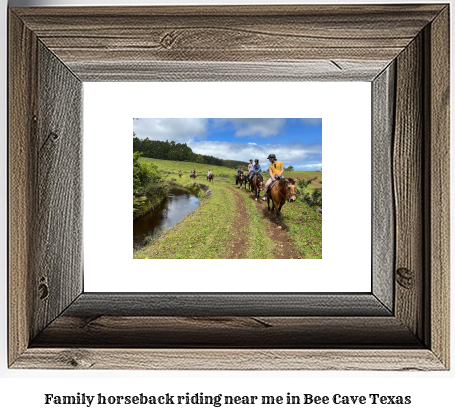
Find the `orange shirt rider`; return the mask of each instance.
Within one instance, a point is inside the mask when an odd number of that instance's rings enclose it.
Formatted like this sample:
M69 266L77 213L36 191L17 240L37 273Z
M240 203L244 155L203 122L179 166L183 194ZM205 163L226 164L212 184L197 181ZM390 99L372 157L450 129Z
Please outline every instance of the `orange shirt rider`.
M266 195L268 188L271 183L271 182L276 180L275 176L277 176L281 177L284 171L284 165L281 161L277 161L275 155L271 153L268 158L271 164L269 166L269 171L270 177L265 184L264 195L263 201L264 200L266 200Z

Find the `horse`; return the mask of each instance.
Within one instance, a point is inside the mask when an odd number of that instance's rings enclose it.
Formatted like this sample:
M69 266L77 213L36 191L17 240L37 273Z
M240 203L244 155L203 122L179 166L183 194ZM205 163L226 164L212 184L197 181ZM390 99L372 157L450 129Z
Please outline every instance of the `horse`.
M215 175L211 174L209 175L208 175L207 179L209 182L213 182L214 176Z
M296 192L295 187L298 180L281 178L278 183L273 186L267 194L267 204L268 210L276 211L278 226L281 230L281 224L279 216L282 207L287 200L290 204L296 200ZM270 209L269 202L270 198L272 201L272 209Z
M255 199L256 201L259 199L260 193L263 187L263 180L261 176L257 173L256 173L253 178L252 185L252 189L255 195Z
M190 173L190 178L196 179L195 178L197 177L197 173Z
M240 172L238 176L238 180L236 181L239 183L239 187L241 190L244 180L245 182L245 176L243 172Z
M180 171L178 175L179 175L179 178L182 178L182 174L183 175Z
M247 188L247 184L249 187L250 192L251 190L251 186L252 180L249 175L249 173L246 173L245 176L244 180L245 182L245 191Z

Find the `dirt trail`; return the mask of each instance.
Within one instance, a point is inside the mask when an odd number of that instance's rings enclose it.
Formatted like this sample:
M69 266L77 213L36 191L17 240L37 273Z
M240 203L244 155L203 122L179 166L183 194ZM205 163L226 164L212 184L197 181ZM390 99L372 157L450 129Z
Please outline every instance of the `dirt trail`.
M233 189L229 187L229 190L231 190L235 198L235 206L237 210L236 218L234 222L232 240L231 245L229 249L229 254L228 259L243 259L247 258L248 243L247 232L248 227L247 214L245 202L238 192L238 189Z
M234 224L235 234L239 238L234 241L233 248L234 253L228 258L246 258L246 249L247 238L246 234L248 225L245 201L239 193L241 191L248 194L258 210L264 218L264 225L267 236L276 244L275 255L275 259L296 259L301 258L299 254L292 243L283 224L282 229L278 229L275 212L268 212L267 207L267 202L260 200L255 202L254 194L246 190L242 190L229 188L234 193L236 200L236 207L240 213Z
M267 202L261 200L255 201L254 196L252 198L258 210L264 217L264 224L267 235L271 240L275 242L276 247L275 254L275 259L297 259L301 258L291 241L287 233L286 227L282 224L282 229L278 229L276 217L276 212L269 212L267 208Z

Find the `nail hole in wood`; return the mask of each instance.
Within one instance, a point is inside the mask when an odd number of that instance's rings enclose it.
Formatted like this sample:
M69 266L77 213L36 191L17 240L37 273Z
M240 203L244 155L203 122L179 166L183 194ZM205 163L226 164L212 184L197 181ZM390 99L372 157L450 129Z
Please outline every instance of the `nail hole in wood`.
M48 297L49 293L49 289L47 284L43 282L41 283L40 284L38 288L39 296L40 300L44 300Z
M410 289L413 285L414 277L413 272L406 268L398 268L397 271L396 280L399 285L406 289Z

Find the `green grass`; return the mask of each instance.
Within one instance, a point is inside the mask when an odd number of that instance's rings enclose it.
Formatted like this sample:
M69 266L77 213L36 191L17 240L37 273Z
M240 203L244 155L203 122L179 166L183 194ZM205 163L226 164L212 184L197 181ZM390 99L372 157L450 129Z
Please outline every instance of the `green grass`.
M235 219L236 211L233 193L225 186L215 183L210 185L212 192L210 198L201 199L198 208L177 224L166 231L150 245L136 252L133 257L140 259L163 259L224 258L228 257L229 244L234 235L233 224Z
M169 182L171 178L176 178L174 185L187 187L196 182L208 185L213 193L209 198L201 197L198 208L177 224L164 232L151 244L135 253L133 258L157 258L161 259L184 258L229 258L229 250L233 239L237 233L233 228L236 215L235 197L229 187L234 187L234 178L236 170L224 167L193 163L142 158L141 162L156 164L161 172L166 172L165 179ZM287 228L291 241L302 258L322 258L322 215L316 213L314 209L298 201L292 204L287 203L281 213L282 222ZM248 219L248 228L246 234L248 238L247 251L248 258L274 258L275 243L266 234L265 219L257 209L248 192L238 191L246 204ZM322 180L322 172L287 172L284 177L299 178L307 180L316 176ZM213 183L206 181L206 174L210 168L216 177ZM310 190L323 187L316 179L307 189ZM199 173L196 180L189 178L189 172L195 169ZM177 174L180 168L185 175L180 179Z
M316 213L314 209L299 201L292 203L287 203L281 213L282 222L287 228L292 242L302 258L313 259L322 258L322 215Z
M275 244L266 234L264 223L264 218L258 211L255 205L257 202L252 199L248 193L241 191L240 194L245 201L248 217L248 221L249 225L247 233L249 240L249 248L247 254L249 259L272 259L276 256L274 254Z
M140 158L140 162L147 164L147 163L151 163L157 166L161 174L178 174L180 169L188 178L191 171L196 170L199 178L203 176L206 178L208 170L211 170L215 177L215 181L218 177L233 178L235 175L237 170L221 166L210 165L193 162L175 161L146 158Z

